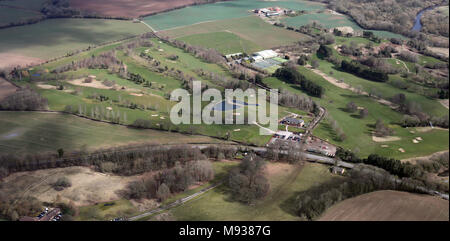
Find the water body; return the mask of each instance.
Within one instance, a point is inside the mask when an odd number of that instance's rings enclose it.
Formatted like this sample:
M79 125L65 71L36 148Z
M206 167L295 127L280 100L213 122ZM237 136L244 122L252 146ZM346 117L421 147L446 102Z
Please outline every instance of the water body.
M215 105L213 108L214 111L225 111L238 109L243 107L244 106L260 106L257 104L249 104L249 103L236 100L235 101L234 99L232 104L227 102L228 101L223 100Z

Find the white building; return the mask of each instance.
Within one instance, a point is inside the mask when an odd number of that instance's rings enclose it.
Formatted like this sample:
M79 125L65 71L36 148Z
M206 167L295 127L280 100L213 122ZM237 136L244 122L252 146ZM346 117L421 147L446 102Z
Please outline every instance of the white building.
M257 52L253 55L256 56L260 56L264 59L268 59L273 58L278 56L278 55L275 51L271 50L262 50L264 51Z

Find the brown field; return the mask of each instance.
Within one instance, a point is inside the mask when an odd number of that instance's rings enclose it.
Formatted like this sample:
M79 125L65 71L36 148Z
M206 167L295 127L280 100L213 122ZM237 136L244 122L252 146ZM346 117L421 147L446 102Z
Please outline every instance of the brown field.
M71 201L78 206L92 205L96 203L116 200L121 198L119 192L124 189L129 182L138 180L141 176L130 176L128 177L112 175L96 172L87 167L70 167L66 168L61 168L49 169L25 172L15 173L5 178L2 182L1 192L10 197L14 197L14 199L19 199L26 196L32 196L43 202L54 202L59 194L62 201ZM51 186L59 177L66 177L71 181L72 186L61 191L57 191Z
M17 89L18 88L4 79L0 77L0 101L4 99L6 97L10 95L16 91Z
M20 66L24 67L28 65L32 65L41 63L43 60L38 58L30 57L18 54L12 53L0 53L0 69L5 68L10 68L18 66Z
M122 17L129 17L131 18L165 11L176 8L193 4L197 2L203 2L198 0L94 0L69 0L72 7L93 12L107 16Z
M325 212L319 220L322 221L436 221L440 220L445 221L449 221L449 202L440 198L427 195L423 195L394 191L377 191L349 199L343 201L333 206Z

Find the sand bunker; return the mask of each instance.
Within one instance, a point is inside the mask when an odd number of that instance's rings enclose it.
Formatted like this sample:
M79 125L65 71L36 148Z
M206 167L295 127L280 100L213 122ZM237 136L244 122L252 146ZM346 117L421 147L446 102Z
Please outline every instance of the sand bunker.
M130 93L130 95L136 96L140 97L144 95L142 94L134 93Z
M434 130L443 130L447 131L450 129L447 129L439 127L432 127L434 128L428 127L416 127L416 129L415 127L416 131L420 133L427 132Z
M382 137L372 136L372 140L375 142L384 142L397 141L401 140L401 138L396 136L390 136Z
M52 85L44 84L38 84L36 85L38 88L45 89L56 89L57 87Z
M95 88L100 89L110 89L118 87L117 85L112 86L108 86L104 85L101 81L93 81L89 83L87 83L85 82L85 78L80 78L82 79L78 79L67 81L68 83L79 86Z

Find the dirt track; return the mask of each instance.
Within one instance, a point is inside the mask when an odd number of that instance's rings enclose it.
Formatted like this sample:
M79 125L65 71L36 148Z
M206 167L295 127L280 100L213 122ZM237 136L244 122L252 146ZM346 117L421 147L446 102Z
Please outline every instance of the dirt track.
M322 221L423 221L436 221L440 220L445 221L449 221L449 202L445 200L427 195L423 195L394 191L377 191L349 199L343 201L333 206L325 212L319 220Z
M197 2L204 2L197 0L70 0L71 6L75 8L98 13L106 16L123 17L135 18L142 15L146 15L161 12L180 7L184 6L191 5Z

